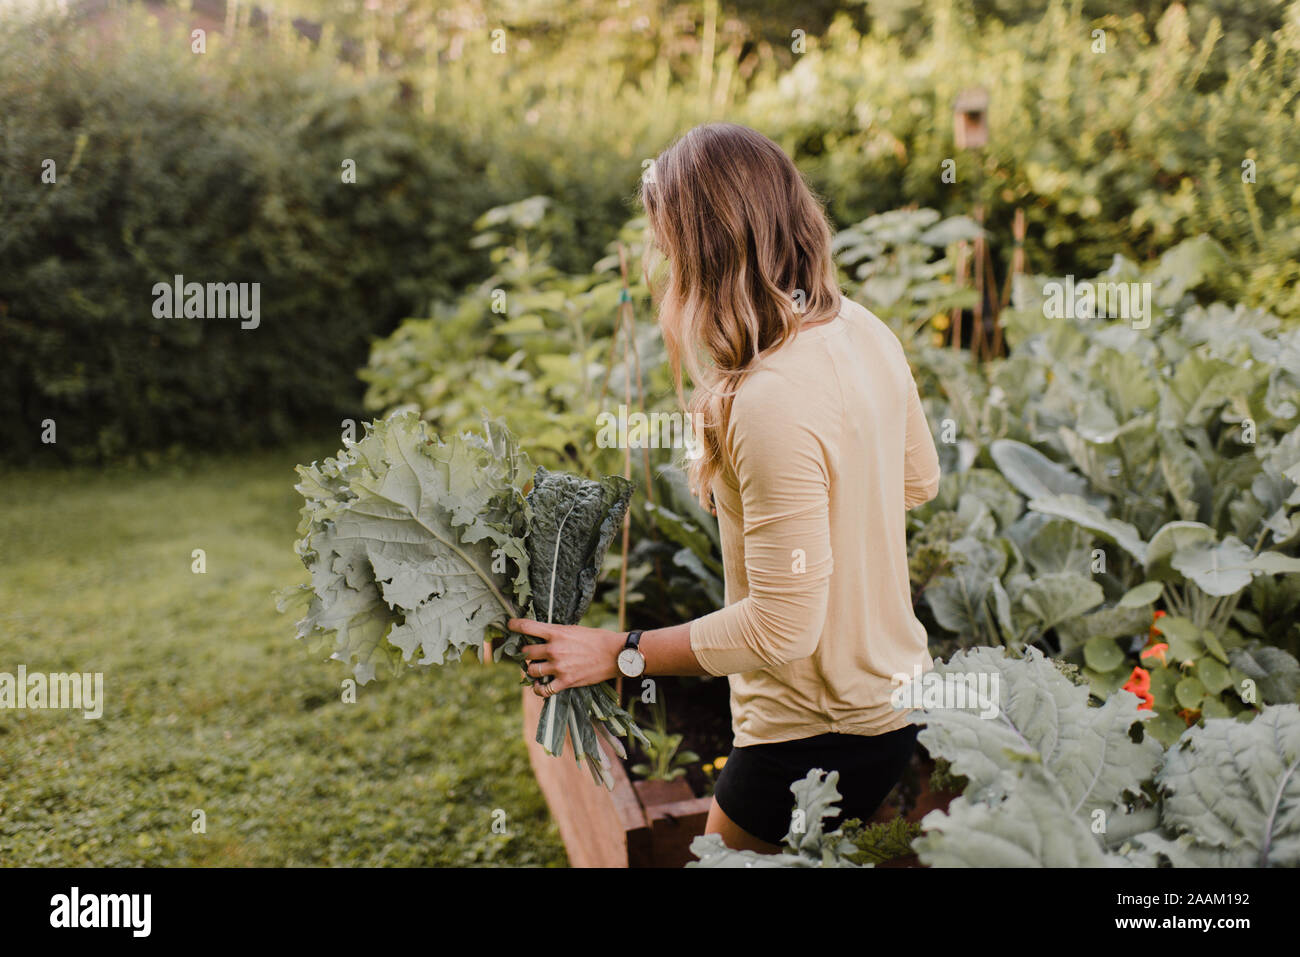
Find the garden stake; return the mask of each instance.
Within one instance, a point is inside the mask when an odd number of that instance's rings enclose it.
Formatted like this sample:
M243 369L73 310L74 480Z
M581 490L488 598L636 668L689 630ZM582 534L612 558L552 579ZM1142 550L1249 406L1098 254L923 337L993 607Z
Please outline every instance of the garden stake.
M619 252L622 287L620 302L621 315L626 318L627 330L626 338L631 348L637 381L638 409L643 415L647 414L644 385L638 347L635 336L635 322L628 282L626 248L619 242ZM652 478L648 443L642 447L646 497L652 505L654 501Z
M968 246L967 241L963 240L958 243L954 280L957 288L964 288L966 281ZM955 351L960 349L963 311L961 307L954 307L951 312L951 348Z
M973 321L971 350L972 356L977 362L982 361L984 351L984 329L983 325L985 280L986 250L983 233L984 211L982 205L975 208L975 219L981 230L974 240L974 253L973 274L976 297L973 313Z
M1005 282L1001 299L1001 309L1007 309L1010 304L1015 278L1024 272L1025 262L1024 240L1026 233L1026 222L1023 208L1017 207L1014 218L1013 225L1014 246L1011 267ZM995 338L994 355L1001 355L1003 351L1003 330L999 313L994 332Z

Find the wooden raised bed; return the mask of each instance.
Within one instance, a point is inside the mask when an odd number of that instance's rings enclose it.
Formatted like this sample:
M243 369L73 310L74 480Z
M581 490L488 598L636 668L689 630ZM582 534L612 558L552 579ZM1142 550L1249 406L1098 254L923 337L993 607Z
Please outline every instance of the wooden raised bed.
M574 760L566 737L566 752L559 759L548 755L534 739L543 701L527 687L522 689L523 732L533 770L564 842L571 867L681 867L695 859L688 849L693 838L704 833L711 797L695 797L688 781L630 781L622 761L602 742L615 783L612 792L595 783L588 769ZM946 810L956 792L930 790L929 780L935 764L920 748L911 766L871 820L884 823L897 816L917 823L932 809ZM921 867L914 853L877 865L885 867Z
M564 842L571 867L681 867L695 858L688 850L693 837L703 834L712 798L694 798L689 785L682 779L671 782L630 782L621 760L602 742L615 783L612 791L595 783L588 768L573 759L570 743L559 758L550 756L534 738L543 701L528 687L522 688L523 732L533 770Z

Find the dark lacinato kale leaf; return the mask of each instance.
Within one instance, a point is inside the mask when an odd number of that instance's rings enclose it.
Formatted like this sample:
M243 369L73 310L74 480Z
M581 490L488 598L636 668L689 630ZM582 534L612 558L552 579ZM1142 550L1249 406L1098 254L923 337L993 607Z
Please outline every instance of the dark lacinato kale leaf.
M581 620L592 600L604 555L622 523L633 489L632 482L621 477L611 476L596 481L565 473L551 472L539 466L527 499L533 515L527 543L534 612L538 620L562 624L575 624Z

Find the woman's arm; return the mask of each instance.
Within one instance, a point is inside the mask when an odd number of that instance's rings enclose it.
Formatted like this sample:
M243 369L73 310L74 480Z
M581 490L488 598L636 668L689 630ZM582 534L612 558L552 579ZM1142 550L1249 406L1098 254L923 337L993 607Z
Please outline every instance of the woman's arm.
M936 448L923 408L915 381L908 370L904 477L904 507L909 510L930 501L937 495L940 481L940 468Z
M606 681L618 676L617 657L625 644L627 633L579 626L553 625L526 619L513 619L508 624L510 630L543 639L545 643L524 646L523 653L529 659L528 674L532 679L552 675L554 691ZM708 675L690 647L691 621L680 625L643 632L638 646L646 660L644 675ZM540 695L542 686L534 683L534 691Z
M758 377L735 400L729 425L730 445L744 516L744 552L748 594L742 599L686 624L644 632L640 644L648 675L724 675L766 668L805 658L814 653L826 617L832 560L829 521L829 476L822 443L827 433L838 434L839 422L808 406L801 385L773 374ZM508 624L511 629L544 639L546 643L525 647L530 677L553 676L555 691L605 681L618 675L616 660L627 633L515 619Z

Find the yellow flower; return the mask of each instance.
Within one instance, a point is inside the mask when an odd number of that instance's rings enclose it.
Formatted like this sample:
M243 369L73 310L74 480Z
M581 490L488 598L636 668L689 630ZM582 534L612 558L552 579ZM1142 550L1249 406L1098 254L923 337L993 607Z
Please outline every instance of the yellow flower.
M708 763L703 766L702 770L707 774L711 774L714 770L714 766L712 763Z
M933 332L931 338L931 344L935 347L941 347L944 343L944 337L942 333L938 332Z
M717 769L721 769L725 764L727 760L727 756L721 756L716 759L715 760L714 764Z
M930 324L932 328L941 332L948 330L950 320L948 315L944 313L936 313L930 320Z

